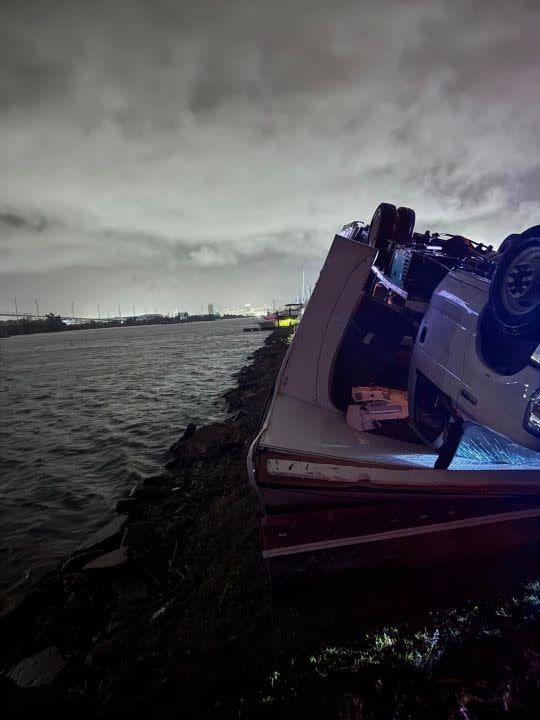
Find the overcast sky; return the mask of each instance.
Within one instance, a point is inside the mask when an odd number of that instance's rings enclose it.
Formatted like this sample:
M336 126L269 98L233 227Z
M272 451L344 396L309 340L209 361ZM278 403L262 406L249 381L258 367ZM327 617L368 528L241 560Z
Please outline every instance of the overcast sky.
M540 2L519 0L226 0L0 0L0 310L8 310L16 296L20 308L31 309L36 296L43 311L69 312L73 300L77 314L116 313L119 302L124 308L197 311L211 301L217 309L249 302L256 304L294 300L303 268L309 281L315 279L335 230L355 217L368 221L382 200L416 208L419 229L460 232L472 238L499 244L506 234L539 223L540 155Z

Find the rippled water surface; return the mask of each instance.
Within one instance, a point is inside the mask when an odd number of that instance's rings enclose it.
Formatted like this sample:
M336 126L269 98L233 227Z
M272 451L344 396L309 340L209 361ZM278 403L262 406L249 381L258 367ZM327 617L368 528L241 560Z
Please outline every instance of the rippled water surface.
M90 532L112 516L112 507L120 495L140 478L161 471L164 451L190 421L202 423L224 416L219 397L233 382L233 377L253 351L262 344L267 334L242 332L245 319L173 325L115 328L22 336L0 340L0 589L15 592L61 559Z

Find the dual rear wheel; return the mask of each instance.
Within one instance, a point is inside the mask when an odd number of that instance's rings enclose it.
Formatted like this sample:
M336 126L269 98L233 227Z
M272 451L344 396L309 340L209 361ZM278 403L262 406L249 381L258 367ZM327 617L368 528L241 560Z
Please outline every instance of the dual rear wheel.
M405 244L412 239L412 235L414 231L415 219L415 212L411 208L403 207L396 208L395 204L381 203L375 211L370 226L367 240L367 244L381 251L385 250L389 242L396 242L401 244Z

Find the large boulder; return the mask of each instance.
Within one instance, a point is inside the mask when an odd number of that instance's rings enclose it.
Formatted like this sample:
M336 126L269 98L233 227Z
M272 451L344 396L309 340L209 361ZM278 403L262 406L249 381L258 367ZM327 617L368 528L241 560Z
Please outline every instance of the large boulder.
M150 521L138 521L129 524L126 528L122 540L122 546L127 546L139 550L143 550L152 545L155 541L158 533L155 523Z
M113 590L116 603L120 611L128 611L140 606L148 599L148 587L145 581L139 577L130 575L117 580L113 584Z
M181 450L182 443L189 439L197 430L197 425L194 423L189 423L183 433L177 441L171 445L169 449L169 453L174 456Z
M47 685L53 682L60 674L66 665L66 661L56 646L51 646L32 656L26 658L17 664L10 674L10 678L20 687L25 688L37 687Z
M127 515L120 515L112 520L106 525L96 532L85 541L75 548L74 554L78 554L92 551L109 549L117 545L124 527L128 519Z
M176 461L182 463L188 463L211 458L218 456L225 450L239 444L228 423L220 422L216 422L198 429L189 440L183 443L177 454Z
M130 560L129 548L124 546L120 548L100 556L86 564L83 568L84 571L110 571L117 570L126 566Z
M83 566L103 553L103 549L97 548L97 549L85 552L79 552L71 556L62 564L61 568L62 574L77 573Z
M140 502L134 497L128 497L124 498L120 498L116 503L114 508L116 513L121 514L126 514L130 516L136 515L140 508Z
M170 494L170 489L156 485L135 485L130 492L130 497L147 501L151 503L165 498Z

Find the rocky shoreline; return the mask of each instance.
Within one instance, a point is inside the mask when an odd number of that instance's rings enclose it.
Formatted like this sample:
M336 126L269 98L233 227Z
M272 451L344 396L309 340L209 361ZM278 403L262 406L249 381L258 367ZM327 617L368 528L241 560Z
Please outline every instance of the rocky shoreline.
M537 717L540 706L540 584L533 575L516 577L516 566L511 564L512 587L475 594L467 590L466 599L449 606L448 597L453 582L447 570L435 584L441 591L442 606L427 587L433 575L392 572L391 577L363 574L359 584L335 583L279 595L270 587L260 555L258 502L247 482L245 456L287 347L286 337L275 331L237 376L237 385L224 395L229 418L200 428L189 426L169 451L164 472L141 483L116 504L117 517L80 546L27 597L0 620L0 685L3 717L14 717L26 712L69 710L84 718L143 714L248 718L253 717L379 718L394 717ZM458 584L464 589L467 569L458 568Z

